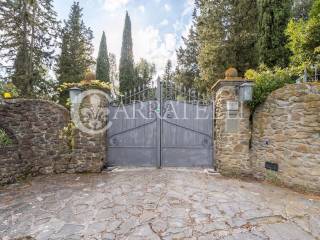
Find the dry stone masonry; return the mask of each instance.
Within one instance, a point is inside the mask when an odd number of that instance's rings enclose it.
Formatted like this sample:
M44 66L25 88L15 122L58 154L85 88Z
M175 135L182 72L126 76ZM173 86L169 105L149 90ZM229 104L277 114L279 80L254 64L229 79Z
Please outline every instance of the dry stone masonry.
M246 104L239 101L239 87L244 80L229 72L226 73L226 78L217 82L213 89L215 93L215 158L218 171L224 175L231 176L252 176L258 179L266 179L275 183L302 190L320 193L320 83L298 84L288 85L272 93L264 104L260 105L250 120L250 111Z
M69 111L60 105L48 101L38 100L14 99L16 100L1 100L0 105L0 127L6 130L13 140L13 144L9 146L4 146L0 147L0 184L14 183L17 179L42 174L85 172L100 172L103 165L103 161L105 157L106 140L105 136L89 136L75 130L74 145L71 149L65 138L61 137L63 130L70 122L70 118ZM95 146L94 153L92 146Z
M288 186L313 191L320 192L320 84L297 84L295 85L289 85L272 93L268 98L266 102L257 109L253 118L252 157L251 155L253 175L259 178L268 178ZM266 163L270 163L278 165L278 171L266 170Z

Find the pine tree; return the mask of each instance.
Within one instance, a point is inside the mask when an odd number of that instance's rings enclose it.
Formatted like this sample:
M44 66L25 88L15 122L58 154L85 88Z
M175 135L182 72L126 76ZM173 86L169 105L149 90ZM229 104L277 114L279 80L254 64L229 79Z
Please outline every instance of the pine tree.
M198 59L200 70L201 81L198 82L200 89L209 88L220 78L224 77L225 70L229 67L234 67L238 69L240 73L244 73L247 69L257 65L257 60L254 55L255 51L255 42L257 38L256 29L256 0L239 0L235 1L229 0L218 0L214 1L200 0L196 2L199 9L199 15L197 19L197 30L200 49Z
M57 15L53 8L52 0L36 0L32 1L20 0L5 0L0 2L0 58L6 62L6 69L12 72L11 78L13 82L20 91L21 96L34 96L35 87L42 84L45 80L45 73L52 65L54 61L54 55L57 42L59 24L56 19Z
M82 19L82 8L80 8L79 2L74 2L71 8L68 21L65 21L65 25L62 31L62 35L61 54L58 60L58 67L57 69L58 79L60 83L71 82L78 82L84 79L85 73L94 62L92 55L93 51L93 47L92 43L93 35L91 29L86 27Z
M259 55L259 60L260 64L264 64L269 67L279 66L281 67L285 67L289 64L290 51L286 48L287 38L284 33L291 15L291 0L281 0L277 1L271 0L258 0L258 5L259 15L258 26L259 34L257 46L258 51Z
M170 60L168 60L165 67L164 73L162 77L162 81L165 83L168 83L172 81L173 80L173 76L172 61Z
M199 79L200 73L198 62L199 49L198 38L197 40L198 35L193 25L189 31L188 37L182 37L183 42L185 47L180 47L177 51L177 66L175 76L175 81L180 84L189 89L193 87L198 88L196 81Z
M100 44L98 56L97 60L96 73L96 79L107 82L110 82L110 67L107 48L106 37L105 32L103 32L103 33Z
M134 81L135 77L134 65L133 48L132 38L131 27L131 21L128 12L126 14L123 35L121 54L119 70L120 92L122 93L127 92L132 89L135 85Z

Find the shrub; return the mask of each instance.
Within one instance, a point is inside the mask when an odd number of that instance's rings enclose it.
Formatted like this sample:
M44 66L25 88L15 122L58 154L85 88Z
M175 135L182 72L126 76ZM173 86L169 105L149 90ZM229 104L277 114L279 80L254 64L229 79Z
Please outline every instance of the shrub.
M109 91L113 88L112 87L111 83L107 83L99 80L92 80L88 81L84 80L79 83L63 83L58 89L59 92L62 93L67 91L71 88L76 87L82 89L80 90L98 89L104 91Z
M13 144L13 141L12 140L8 135L5 130L4 130L0 128L0 146L8 146Z
M292 69L286 69L276 68L273 70L267 68L262 65L257 71L251 69L246 72L245 75L246 78L255 82L253 93L253 100L248 103L253 111L258 105L264 102L270 93L286 85L286 84L295 83L296 75Z
M18 89L16 87L13 83L5 83L0 81L0 95L3 97L9 96L10 94L10 98L13 97L18 97L19 95Z

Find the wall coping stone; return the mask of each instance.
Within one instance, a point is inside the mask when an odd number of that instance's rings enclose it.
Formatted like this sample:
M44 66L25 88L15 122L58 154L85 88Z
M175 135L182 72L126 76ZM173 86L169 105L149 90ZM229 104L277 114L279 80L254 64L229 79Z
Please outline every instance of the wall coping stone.
M68 112L69 114L69 110L63 106L59 104L48 100L38 99L31 99L21 98L17 98L15 99L0 99L0 105L4 105L20 103L30 102L33 103L46 103L54 106L65 112Z

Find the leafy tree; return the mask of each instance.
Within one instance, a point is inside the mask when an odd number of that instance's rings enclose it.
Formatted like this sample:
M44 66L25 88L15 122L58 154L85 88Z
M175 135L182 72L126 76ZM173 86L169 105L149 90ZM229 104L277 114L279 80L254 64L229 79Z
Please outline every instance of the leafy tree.
M198 60L200 68L201 82L198 82L202 88L210 88L215 81L224 76L225 70L231 66L237 68L242 75L246 70L257 65L257 59L255 56L255 44L257 37L256 21L257 9L256 0L240 0L236 1L228 0L219 0L215 1L199 0L197 4L199 9L199 15L197 19L197 29L200 48Z
M180 84L187 88L198 87L195 82L199 79L200 73L198 62L199 48L197 37L198 35L193 25L189 30L189 34L186 39L186 37L182 37L185 47L180 47L177 51L177 66L175 76L175 81Z
M7 63L5 69L12 70L11 78L13 82L19 90L21 95L26 96L34 96L36 86L42 84L44 80L46 70L51 67L54 61L54 55L57 42L59 24L56 19L57 15L53 8L52 0L4 0L0 2L0 58Z
M65 21L65 25L62 31L61 55L59 56L58 63L57 73L60 84L68 82L79 82L83 80L86 72L94 62L92 55L93 51L93 47L92 43L93 35L91 29L86 27L82 19L82 8L80 8L79 2L74 2L71 8L71 11L69 15L69 19Z
M287 38L284 32L287 26L288 22L290 18L291 10L291 0L281 0L277 1L271 0L258 0L259 17L258 24L259 32L259 36L257 45L257 49L259 54L259 60L260 64L264 64L270 67L278 66L281 67L286 67L289 62L290 52L285 46L287 42Z
M288 46L293 54L291 58L293 65L297 67L301 67L301 70L308 66L312 64L320 64L320 0L315 0L311 9L308 20L301 19L297 20L292 19L289 23L286 31L289 41Z
M107 82L110 82L110 68L108 54L107 47L105 31L103 33L100 44L98 56L97 60L96 73L96 79Z
M156 69L155 64L152 64L148 63L148 61L144 59L140 59L140 61L136 64L135 69L135 75L136 73L135 82L135 87L138 87L143 85L147 85L149 84L156 73Z
M127 92L132 89L135 85L134 81L135 77L134 65L133 50L132 36L131 29L131 21L128 12L126 12L125 23L123 32L123 36L121 54L119 70L120 92L122 93Z

